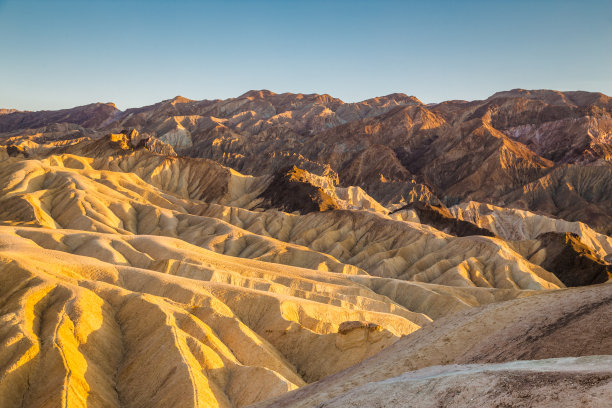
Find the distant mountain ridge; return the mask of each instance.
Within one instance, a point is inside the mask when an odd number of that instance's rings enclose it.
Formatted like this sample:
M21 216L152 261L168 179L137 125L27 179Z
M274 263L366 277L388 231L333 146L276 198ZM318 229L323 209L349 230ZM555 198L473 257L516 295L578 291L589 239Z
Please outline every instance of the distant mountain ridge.
M353 103L346 103L327 94L276 93L266 90L253 90L235 98L195 101L179 96L148 106L120 111L112 104L93 104L59 111L15 112L0 115L0 136L4 144L17 144L30 153L51 140L85 137L94 138L132 128L170 145L180 155L207 158L244 173L258 176L272 174L293 165L319 176L331 169L337 174L340 186L358 186L384 205L421 201L451 205L471 200L541 212L574 221L584 221L603 233L612 233L612 188L608 180L612 177L612 99L602 93L515 89L496 93L483 101L449 101L427 106L414 96L397 93ZM68 126L70 130L63 133L48 126Z

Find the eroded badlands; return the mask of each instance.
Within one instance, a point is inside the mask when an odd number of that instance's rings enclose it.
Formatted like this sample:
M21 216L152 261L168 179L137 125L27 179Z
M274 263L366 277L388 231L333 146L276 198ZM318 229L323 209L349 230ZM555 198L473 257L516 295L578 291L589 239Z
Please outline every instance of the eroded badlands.
M612 169L609 142L610 99L600 94L515 90L475 102L453 101L431 106L399 93L350 105L328 96L253 92L225 101L192 101L182 98L123 112L105 103L58 112L1 112L0 121L0 407L207 407L486 406L608 406L612 396L612 265ZM567 151L552 150L554 137L573 140Z

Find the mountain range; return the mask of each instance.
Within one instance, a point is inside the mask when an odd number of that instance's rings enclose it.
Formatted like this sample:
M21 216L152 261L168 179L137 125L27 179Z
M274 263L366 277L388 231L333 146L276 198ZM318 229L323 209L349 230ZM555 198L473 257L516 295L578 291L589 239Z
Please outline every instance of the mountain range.
M54 111L0 111L0 406L55 407L219 407L474 406L571 406L605 407L612 398L612 191L612 99L602 93L514 89L477 101L449 101L431 105L399 93L348 104L329 95L250 91L233 99L196 101L178 97L148 106L121 111L110 102Z

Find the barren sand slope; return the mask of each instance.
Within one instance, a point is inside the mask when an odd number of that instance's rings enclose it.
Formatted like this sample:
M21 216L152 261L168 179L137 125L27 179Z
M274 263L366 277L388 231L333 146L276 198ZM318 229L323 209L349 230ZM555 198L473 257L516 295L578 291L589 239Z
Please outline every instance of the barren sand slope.
M443 318L400 340L377 355L355 366L319 382L259 405L269 407L313 407L349 393L357 387L394 378L410 371L436 365L482 363L495 363L552 358L603 355L612 355L612 284L604 284L583 288L560 290L472 309ZM610 392L610 370L608 365L606 370L594 369L606 382L606 392ZM492 384L500 378L480 373L475 380L478 384L485 375ZM396 383L397 389L406 387L409 397L412 387L401 382ZM553 387L554 392L564 389L564 380ZM465 382L458 382L457 386L470 383L467 376ZM498 388L495 395L504 394ZM441 385L441 390L450 385ZM435 381L429 384L435 388Z
M509 407L526 408L537 407L546 408L587 406L594 408L607 408L612 398L612 356L591 356L587 357L523 361L497 364L434 366L411 372L383 381L365 384L329 400L317 406L326 408L367 407L375 408L392 407L420 407L424 408L453 407Z

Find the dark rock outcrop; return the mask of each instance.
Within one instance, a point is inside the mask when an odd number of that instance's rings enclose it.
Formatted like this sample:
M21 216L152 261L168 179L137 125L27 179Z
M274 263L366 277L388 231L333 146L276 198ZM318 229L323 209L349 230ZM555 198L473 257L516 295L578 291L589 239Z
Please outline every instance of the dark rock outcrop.
M21 156L27 158L29 157L29 155L25 149L23 147L14 145L10 145L6 147L7 154L11 157L17 157Z
M333 197L328 194L321 188L313 185L309 182L305 171L294 166L290 168L286 168L275 173L271 182L265 190L258 196L264 200L257 206L260 208L273 208L289 212L299 212L301 215L306 213L339 209L340 207Z
M612 265L598 259L591 249L581 242L580 238L577 234L569 233L564 233L549 232L540 235L536 238L541 242L541 248L546 250L546 260L540 265L553 273L568 287L582 286L603 283L612 277Z

